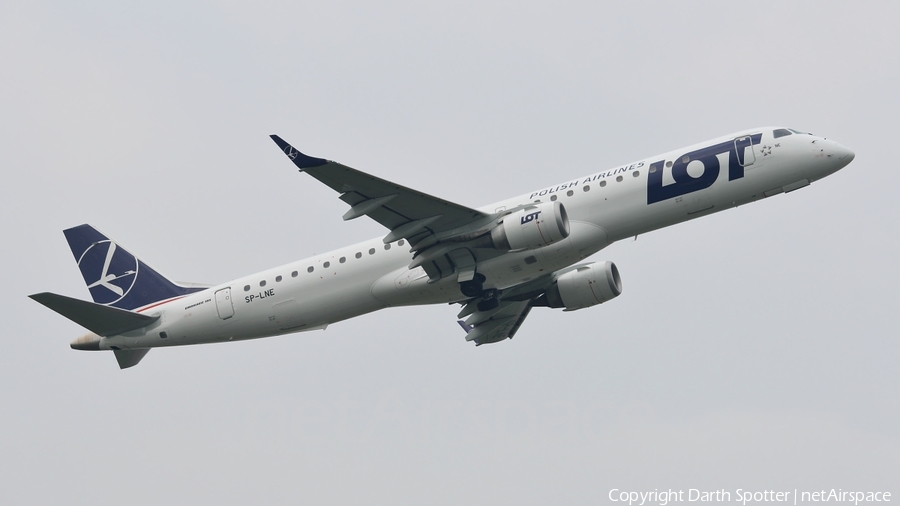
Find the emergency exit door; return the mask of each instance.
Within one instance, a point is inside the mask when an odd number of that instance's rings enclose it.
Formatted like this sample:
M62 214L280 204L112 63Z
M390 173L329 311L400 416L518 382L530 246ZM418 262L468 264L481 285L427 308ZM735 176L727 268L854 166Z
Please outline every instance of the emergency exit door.
M230 287L219 290L215 293L216 306L219 317L224 320L234 316L234 310L231 298Z
M734 139L735 152L737 156L739 164L744 167L747 167L751 165L755 162L755 156L751 136L745 136Z

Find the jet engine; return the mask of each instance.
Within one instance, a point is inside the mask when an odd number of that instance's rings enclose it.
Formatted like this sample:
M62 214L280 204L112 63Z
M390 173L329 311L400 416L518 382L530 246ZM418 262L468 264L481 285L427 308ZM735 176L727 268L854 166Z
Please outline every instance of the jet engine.
M537 300L535 305L544 305L554 308L562 308L566 311L571 311L588 307L608 301L620 295L622 291L621 279L617 268L614 263L607 261L600 264L593 263L584 265L558 276L546 293Z
M502 250L525 250L545 246L567 238L570 232L568 216L563 205L557 201L536 204L505 216L502 223L490 231L491 239L495 248Z

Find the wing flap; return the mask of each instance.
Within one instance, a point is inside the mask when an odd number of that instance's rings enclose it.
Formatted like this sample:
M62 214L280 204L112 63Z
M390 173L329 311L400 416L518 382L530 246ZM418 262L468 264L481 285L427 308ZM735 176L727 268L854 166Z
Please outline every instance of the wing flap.
M513 302L502 302L498 308L485 312L477 311L465 322L459 321L460 326L467 331L466 340L475 342L476 346L498 342L508 338L512 339L532 308L532 300Z

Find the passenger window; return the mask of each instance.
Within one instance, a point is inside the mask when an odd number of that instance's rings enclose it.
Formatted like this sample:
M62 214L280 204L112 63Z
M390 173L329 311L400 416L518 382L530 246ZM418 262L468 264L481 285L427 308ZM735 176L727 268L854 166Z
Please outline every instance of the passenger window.
M307 273L312 273L314 271L314 267L313 266L309 266L307 270L309 272Z
M404 244L404 240L402 239L398 241L398 246L403 246Z
M361 258L362 254L361 252L357 252L354 257L358 259Z
M567 193L567 196L571 197L571 196L575 195L574 194L573 190L569 190Z
M345 263L346 261L346 257L340 257L339 262L341 263Z
M292 277L297 277L298 275L298 271L293 271L291 274Z
M554 196L551 196L550 200L552 201L556 201L558 197L556 195L552 195Z
M368 252L370 255L374 255L376 251L375 248L370 248Z
M326 261L325 263L324 261L323 267L325 268L329 268L330 266L330 262Z
M385 250L390 250L391 248L391 244L385 244L384 247Z
M584 193L585 192L588 192L590 190L590 186L589 185L585 185L583 188Z
M618 182L622 182L623 180L623 176L619 175L621 176L617 176L616 181Z
M607 183L605 180L602 180L599 184L600 187L605 187Z
M779 138L785 136L792 135L791 131L787 129L777 129L773 131L773 137L775 138Z
M633 171L633 177L635 177L635 178L639 177L640 173L639 171L635 171L634 173Z
M245 292L250 290L250 285L245 285L244 290Z
M276 276L275 280L276 282L280 282L282 281L282 277L283 276L280 275Z
M264 280L260 281L259 285L260 287L264 287L266 286L266 282L267 281Z

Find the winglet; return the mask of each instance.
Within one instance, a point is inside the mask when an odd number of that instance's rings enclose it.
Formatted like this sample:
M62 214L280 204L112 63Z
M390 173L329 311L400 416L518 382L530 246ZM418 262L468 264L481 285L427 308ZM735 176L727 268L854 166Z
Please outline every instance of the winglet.
M321 166L327 164L328 160L308 156L295 149L295 148L278 136L279 135L269 135L272 139L301 171L310 168Z
M467 334L473 330L473 327L467 324L462 320L458 320L458 323L461 327Z

